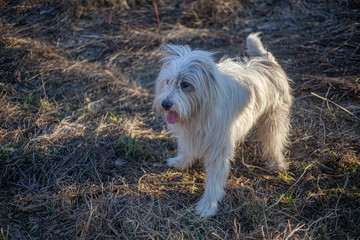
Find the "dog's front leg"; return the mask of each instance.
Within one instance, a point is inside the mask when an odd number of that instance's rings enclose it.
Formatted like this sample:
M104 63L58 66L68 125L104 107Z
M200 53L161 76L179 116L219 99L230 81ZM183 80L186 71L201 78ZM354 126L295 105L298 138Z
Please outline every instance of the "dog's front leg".
M224 187L229 174L229 158L230 156L229 151L220 151L219 153L217 149L217 153L209 154L206 156L204 160L206 172L206 181L204 194L201 199L197 204L195 208L196 213L204 217L209 217L215 215L218 207L218 202L221 201L225 194Z
M193 165L194 161L197 156L196 152L192 145L193 145L189 140L185 138L182 138L178 139L178 146L179 152L178 152L176 157L171 158L167 159L167 164L169 167L173 167L178 170L184 170L189 168Z
M169 167L173 167L178 170L183 170L187 169L192 166L193 160L193 156L179 152L176 157L171 158L167 159L167 164Z

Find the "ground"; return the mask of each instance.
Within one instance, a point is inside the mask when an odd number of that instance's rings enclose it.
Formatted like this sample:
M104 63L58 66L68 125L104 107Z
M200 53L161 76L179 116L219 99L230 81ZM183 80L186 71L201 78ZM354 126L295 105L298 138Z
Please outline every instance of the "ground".
M197 0L193 1L145 0L60 1L36 0L7 1L1 0L0 6L0 236L4 239L359 239L360 231L360 6L356 0L331 1ZM260 159L260 151L255 138L250 136L243 144L239 144L226 188L226 196L215 216L207 219L198 217L192 209L203 192L205 177L201 163L186 172L169 169L165 164L165 159L176 154L176 140L167 131L163 120L152 111L153 88L161 56L161 46L166 43L185 44L215 52L215 58L244 56L246 35L261 30L264 44L274 55L293 81L292 86L295 101L292 109L290 145L286 155L290 170L272 175Z

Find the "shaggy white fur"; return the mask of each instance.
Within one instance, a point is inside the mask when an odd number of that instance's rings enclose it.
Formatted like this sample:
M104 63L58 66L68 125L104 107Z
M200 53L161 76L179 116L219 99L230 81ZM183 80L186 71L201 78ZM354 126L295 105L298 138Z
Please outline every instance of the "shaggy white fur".
M247 42L247 53L251 58L238 61L231 59L223 59L216 65L210 52L198 50L191 50L189 46L167 45L163 48L166 55L162 60L162 66L156 82L156 97L153 104L154 109L166 119L169 129L177 136L179 152L176 157L167 160L168 165L177 169L182 170L190 167L196 159L203 159L207 177L204 195L195 207L195 211L202 216L209 217L216 213L219 201L221 201L225 193L224 188L229 172L229 161L232 159L236 142L242 141L253 126L257 124L257 135L261 143L264 157L268 161L270 170L285 170L287 166L283 155L284 148L287 143L287 136L290 127L289 122L290 108L292 104L292 96L289 84L289 79L271 53L266 51L261 42L258 33L248 35Z

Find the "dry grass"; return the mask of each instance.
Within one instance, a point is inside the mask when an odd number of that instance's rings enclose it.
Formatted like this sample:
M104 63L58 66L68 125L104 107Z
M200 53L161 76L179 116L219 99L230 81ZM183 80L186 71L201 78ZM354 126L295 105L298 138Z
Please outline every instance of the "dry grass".
M2 239L306 239L359 239L360 233L360 97L360 45L359 4L355 1L343 1L334 3L291 1L238 1L232 0L210 1L137 1L133 0L71 1L28 0L24 1L0 1L0 235ZM263 31L265 42L292 78L295 98L292 121L292 145L286 156L291 163L289 171L273 176L265 170L255 141L250 139L238 148L226 190L227 194L216 217L202 220L191 209L202 194L205 176L200 165L183 172L167 169L163 159L176 153L175 141L167 132L164 124L151 110L153 82L156 76L161 45L168 42L184 43L214 51L232 56L244 52L244 38L251 31Z

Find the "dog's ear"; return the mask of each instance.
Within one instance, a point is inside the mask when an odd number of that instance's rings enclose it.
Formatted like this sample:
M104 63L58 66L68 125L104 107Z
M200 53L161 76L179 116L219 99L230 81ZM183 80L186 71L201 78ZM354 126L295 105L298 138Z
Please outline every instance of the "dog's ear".
M166 44L166 45L162 47L162 51L161 52L167 55L169 55L182 56L191 52L191 48L187 45L182 45Z
M203 60L205 59L198 59L194 60L194 62L197 68L200 69L204 76L212 83L216 82L217 68L212 58L212 54L210 53L207 54L209 55L205 57L206 61Z
M182 45L166 44L166 45L162 47L162 49L161 53L165 55L161 60L162 63L166 62L169 60L174 59L174 57L178 57L182 56L191 52L191 48L190 47L186 45Z

